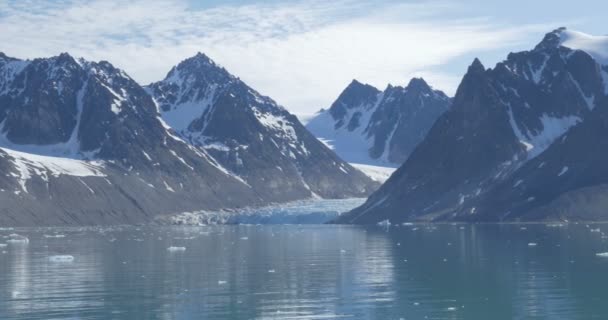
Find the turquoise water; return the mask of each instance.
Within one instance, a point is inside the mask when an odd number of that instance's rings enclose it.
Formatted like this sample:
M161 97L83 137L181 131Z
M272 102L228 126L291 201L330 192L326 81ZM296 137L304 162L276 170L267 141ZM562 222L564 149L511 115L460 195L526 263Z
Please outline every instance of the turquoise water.
M608 259L595 254L608 251L608 244L602 231L608 226L484 225L421 225L386 228L317 225L295 226L242 226L113 228L105 229L30 229L0 230L0 243L6 243L0 250L0 319L485 319L608 319ZM7 243L12 233L28 237L30 243ZM183 247L186 251L168 251L168 247Z

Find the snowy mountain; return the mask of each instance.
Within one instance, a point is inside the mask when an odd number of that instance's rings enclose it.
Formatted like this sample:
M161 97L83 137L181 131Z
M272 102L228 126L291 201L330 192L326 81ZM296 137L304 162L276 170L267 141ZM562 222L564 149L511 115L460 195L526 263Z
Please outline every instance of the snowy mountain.
M601 204L606 198L604 185L608 180L605 150L601 137L607 133L608 91L608 38L590 36L561 28L550 33L531 51L512 53L493 69L486 69L478 59L470 66L459 87L451 109L439 118L425 139L401 168L363 205L341 218L341 222L372 223L388 219L392 222L412 220L453 220L484 221L562 219L606 219Z
M352 163L381 166L396 167L404 163L416 146L422 141L437 118L447 110L451 100L441 91L433 90L423 79L415 78L405 87L393 86L389 85L383 92L371 86L361 83L355 80L344 90L328 110L323 110L307 123L307 128L316 136L327 144L343 158Z
M257 92L201 53L182 62L171 70L163 81L152 84L147 88L158 104L162 117L176 132L179 136L193 146L210 154L224 167L245 181L259 193L274 201L288 201L318 196L326 198L341 198L366 195L378 187L376 183L341 159L307 131L297 118L271 99Z
M235 152L222 159L212 148L193 147L193 137L176 133L181 128L174 118L164 114L176 129L171 128L161 117L156 103L146 90L124 73L107 62L90 62L63 54L56 57L23 61L0 54L0 179L0 225L79 225L141 223L150 221L159 215L187 211L250 207L291 200L309 198L314 195L308 188L325 197L342 197L365 194L375 186L374 182L342 162L330 151L318 147L319 143L300 127L287 121L291 116L281 109L275 113L253 113L268 132L259 131L259 139L267 139L289 157L294 153L305 154L298 166L273 162L275 154L245 140L230 141L217 139L210 143L219 149L236 142ZM226 122L211 121L208 126L220 131L243 133L243 129L252 124L245 122L235 122L229 117L249 116L235 112L233 95L239 99L260 99L254 110L274 107L267 105L269 99L247 94L247 89L241 85L232 86L223 96L210 95L209 99L217 99L226 110L214 112L226 118ZM261 177L259 182L241 173L241 166L248 168L252 155L248 150L268 153L268 157L255 159L276 167L249 173ZM184 107L176 118L190 116ZM324 176L309 181L318 170ZM281 134L290 136L294 140L278 139ZM203 139L195 144L209 146ZM264 188L275 188L273 194ZM276 136L269 135L274 128ZM329 165L334 171L325 170ZM347 186L338 188L337 183Z

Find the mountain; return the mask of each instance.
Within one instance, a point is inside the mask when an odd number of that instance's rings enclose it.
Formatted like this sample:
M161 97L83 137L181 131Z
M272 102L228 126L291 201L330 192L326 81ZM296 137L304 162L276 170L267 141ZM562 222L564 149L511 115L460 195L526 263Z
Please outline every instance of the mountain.
M556 219L606 219L606 214L600 210L606 194L602 192L607 177L601 139L606 133L606 121L608 86L608 38L590 36L561 28L548 34L533 50L511 54L493 69L486 69L478 59L470 66L459 87L450 110L440 117L426 137L402 167L363 205L340 218L338 222L373 223L388 219L395 223L412 220L446 220L491 221ZM581 207L586 201L593 202Z
M162 81L149 85L146 89L154 97L164 121L175 130L176 134L194 147L208 153L230 172L239 177L269 201L281 202L312 197L335 198L358 197L365 196L378 187L377 183L345 162L318 140L290 113L271 99L258 93L203 54L199 53L175 66Z
M442 92L431 88L423 79L413 78L406 87L393 86L389 85L383 92L371 86L354 80L341 94L328 110L323 110L307 123L307 127L313 134L326 143L343 158L352 163L396 167L404 163L414 149L424 138L431 127L438 117L448 110L451 100Z
M212 210L264 205L274 201L310 196L310 192L301 192L295 195L269 196L222 165L203 149L194 147L177 135L161 118L155 102L145 89L123 72L107 62L91 62L74 58L67 54L49 58L23 61L0 54L0 173L0 225L22 226L29 225L74 225L133 224L149 222L159 215L197 210ZM323 187L333 186L333 176L329 174L318 182ZM311 161L324 154L312 152L317 150L311 145ZM228 130L236 125L231 122L224 122ZM333 193L343 195L349 191L347 186L343 191ZM363 194L365 185L354 194ZM372 182L361 178L363 184ZM346 173L353 169L345 166ZM293 185L302 184L298 179ZM333 195L330 191L322 195Z

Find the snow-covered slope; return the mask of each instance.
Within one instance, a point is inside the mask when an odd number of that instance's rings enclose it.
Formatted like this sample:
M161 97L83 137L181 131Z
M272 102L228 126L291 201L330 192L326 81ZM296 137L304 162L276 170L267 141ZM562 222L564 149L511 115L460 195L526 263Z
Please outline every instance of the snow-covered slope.
M376 183L341 159L310 134L302 125L297 118L270 98L262 95L204 55L200 53L184 61L172 69L164 80L150 85L147 89L154 98L165 122L175 130L179 136L192 145L211 154L222 166L245 181L257 191L279 202L313 197L338 198L366 195L377 187Z
M411 220L462 220L477 221L554 219L565 216L594 219L606 219L605 211L600 210L607 197L601 186L608 182L608 167L601 137L607 135L608 103L605 52L605 37L594 37L562 28L549 33L533 50L509 54L506 60L497 64L494 69L486 69L477 58L469 68L459 87L450 110L440 117L427 136L410 157L365 204L339 219L344 222L374 223L388 219L392 222ZM585 207L587 212L573 212L576 206ZM595 204L582 206L586 200Z
M343 158L352 163L391 167L397 167L402 164L413 150L422 140L437 118L448 109L450 100L443 92L431 89L424 80L415 78L411 80L407 87L396 87L390 86L384 91L380 91L369 85L363 84L355 80L346 88L328 110L322 110L307 123L307 128L317 137Z
M396 168L389 167L383 166L378 166L359 164L351 163L351 165L358 169L367 175L374 180L378 182L383 183L396 171Z

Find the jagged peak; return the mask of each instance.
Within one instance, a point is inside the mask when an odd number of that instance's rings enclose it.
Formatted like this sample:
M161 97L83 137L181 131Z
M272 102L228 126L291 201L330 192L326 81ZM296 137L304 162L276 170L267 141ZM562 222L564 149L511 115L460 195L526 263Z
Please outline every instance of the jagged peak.
M210 67L214 68L218 68L223 70L223 68L213 61L210 57L203 53L197 52L195 55L180 62L177 66L179 68L196 66L198 68Z
M543 50L552 49L556 48L560 46L562 41L562 34L568 29L565 27L560 27L546 34L543 39L535 48L536 51Z
M367 89L372 89L377 91L378 89L373 86L369 85L370 84L363 83L355 79L353 79L347 87L346 90L350 90Z
M203 53L197 52L195 55L182 61L171 69L163 81L176 82L181 82L180 78L191 76L197 77L201 76L206 77L207 75L214 74L223 79L219 82L229 82L232 80L237 78L231 74L224 68L213 61L210 57Z
M376 88L375 87L368 84L363 83L355 79L353 79L350 83L343 91L341 95L341 96L345 96L353 94L358 94L363 92L365 93L369 93L376 94L381 92Z
M432 91L431 87L428 84L423 78L421 78L413 77L405 88L409 91L424 91L429 92L427 91Z
M486 71L486 69L482 63L478 58L475 58L473 62L469 67L468 69L468 73L482 73Z

